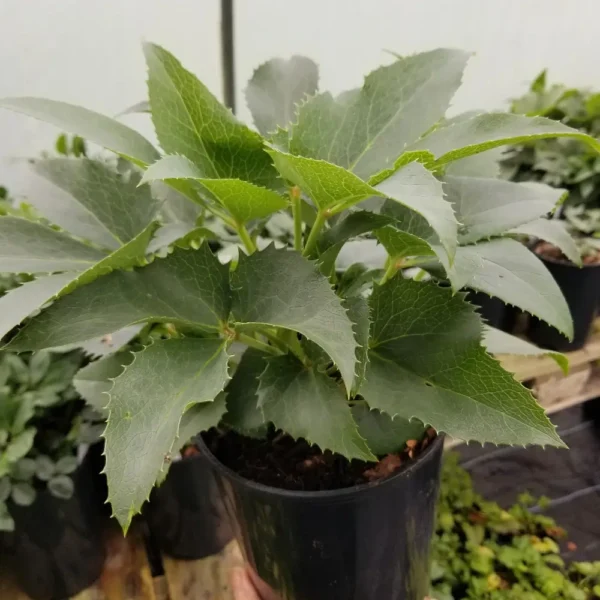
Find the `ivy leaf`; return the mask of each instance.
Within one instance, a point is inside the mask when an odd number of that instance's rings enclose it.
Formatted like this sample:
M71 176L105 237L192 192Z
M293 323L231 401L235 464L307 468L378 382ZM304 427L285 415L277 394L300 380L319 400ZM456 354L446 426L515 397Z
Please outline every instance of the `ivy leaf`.
M82 243L61 232L55 230L43 224L12 216L5 216L0 218L0 272L11 273L42 273L56 271L73 271L82 270L102 259L105 253Z
M0 339L35 311L48 302L67 284L73 279L73 274L60 274L43 277L32 281L11 290L0 298Z
M482 343L489 353L496 354L533 356L547 355L554 359L566 376L569 370L569 362L567 357L563 354L554 351L542 349L523 339L510 334L487 325L484 326Z
M147 140L136 131L111 118L78 106L52 100L30 97L0 98L0 107L24 114L52 124L64 131L77 134L89 141L94 142L141 165L152 163L159 157L158 152Z
M263 150L263 138L236 120L231 111L222 105L194 75L187 71L174 56L159 46L147 43L144 48L149 73L148 80L149 97L152 110L152 117L160 144L166 153L184 155L196 165L204 177L213 179L228 178L237 178L267 187L274 186L276 175L269 158Z
M526 311L555 327L571 340L573 333L573 325L568 306L557 284L542 262L522 244L512 239L504 238L458 248L453 266L444 265L454 291L466 287L489 294ZM438 252L438 258L444 262L444 255Z
M390 65L378 69L367 75L362 89L347 92L335 99L328 93L315 96L299 108L297 122L291 129L290 151L294 154L326 160L352 171L364 180L383 170L393 167L395 161L409 143L414 142L442 117L461 81L462 74L469 55L463 51L440 49L398 59Z
M106 441L106 471L113 514L126 532L134 514L138 512L163 468L165 454L169 453L177 437L183 413L194 404L212 402L223 389L228 379L228 357L221 339L178 338L156 342L135 355L135 359L115 380L110 392L109 415L104 436ZM158 378L154 375L159 371L163 374Z
M195 404L185 411L181 419L179 427L178 436L174 442L169 454L173 457L176 454L196 436L200 433L218 425L222 419L226 411L225 393L221 392L217 396L214 401Z
M352 414L358 426L360 435L366 440L369 447L376 456L383 456L401 451L409 440L418 440L422 438L425 432L424 424L415 419L411 421L397 416L393 420L388 414L370 408L363 402L352 407Z
M501 180L471 177L446 177L444 189L448 200L452 203L461 227L460 244L472 243L484 238L500 235L517 226L533 220L554 210L565 191L541 184L533 183L515 183Z
M370 300L372 321L369 363L361 392L370 407L386 412L392 418L399 416L409 420L415 418L458 439L503 444L535 444L563 446L551 423L530 392L505 371L481 346L482 323L474 308L466 302L461 294L454 294L451 289L405 279L398 275L383 286L376 286Z
M243 224L251 220L265 217L288 206L286 200L276 192L239 179L207 179L202 177L202 173L193 163L183 156L171 155L163 158L148 168L144 175L142 182L157 180L191 179L197 182L211 194L234 218L238 223Z
M342 388L336 384L334 380L322 373L305 367L293 356L286 355L268 359L265 371L261 374L258 392L258 404L263 413L265 419L295 438L303 438L312 444L317 444L321 449L339 453L349 459L357 459L371 461L376 459L359 433L349 405L346 400Z
M259 376L265 369L267 355L253 348L248 348L244 353L226 389L227 412L224 418L225 422L241 434L251 436L259 436L265 431L265 423L263 415L257 406L258 400L257 392L259 384Z
M329 210L334 214L374 196L389 198L409 208L425 218L438 235L449 256L453 256L457 241L457 224L451 204L444 199L442 184L427 169L417 162L411 163L400 169L374 188L343 168L328 162L301 157L270 149L269 153L273 158L275 166L284 178L290 181L311 197L320 210Z
M327 279L320 274L312 263L297 253L283 249L279 250L271 245L264 250L248 256L241 254L238 267L232 274L232 288L234 296L232 314L237 323L234 327L253 329L259 324L282 327L298 332L324 349L338 367L349 392L355 375L356 351L357 345L350 320L339 299L331 288Z
M118 352L120 353L111 354L99 360L92 362L78 371L73 378L73 385L81 397L100 414L104 415L108 415L107 407L109 400L108 394L113 384L113 380L123 372L124 368L132 362L134 355L130 352Z
M221 264L204 243L199 250L194 251L178 249L164 259L157 259L148 266L132 271L114 271L54 302L50 307L27 323L9 345L11 349L34 350L81 342L116 331L124 327L149 321L193 325L202 328L216 330L220 321L227 319L230 303L228 266Z
M297 107L306 97L314 95L318 89L319 73L317 64L310 59L302 56L293 56L288 60L277 58L271 59L256 69L245 91L246 101L251 112L257 129L264 135L276 131L278 126L285 127L294 120Z
M582 266L582 261L580 252L574 240L567 230L565 222L557 219L540 218L511 229L508 233L519 235L523 235L532 236L550 243L559 248L568 259L578 266Z
M149 186L139 187L141 176L137 171L129 171L122 175L106 164L98 160L58 158L35 161L33 170L67 194L61 193L57 190L49 195L49 201L33 200L33 204L52 222L79 237L90 240L99 245L111 249L116 249L135 238L157 217L161 202L153 198Z
M369 335L370 327L370 312L367 300L361 296L354 296L346 299L344 303L348 310L348 316L353 324L356 340L358 344L356 355L357 363L355 377L352 390L354 396L358 391L364 379L368 360Z
M463 120L439 127L406 148L406 152L425 150L433 154L436 160L430 167L439 167L453 161L465 158L500 146L524 143L546 138L569 137L585 142L600 152L600 143L584 133L553 120L541 117L532 118L508 113L489 113L477 115L469 119Z

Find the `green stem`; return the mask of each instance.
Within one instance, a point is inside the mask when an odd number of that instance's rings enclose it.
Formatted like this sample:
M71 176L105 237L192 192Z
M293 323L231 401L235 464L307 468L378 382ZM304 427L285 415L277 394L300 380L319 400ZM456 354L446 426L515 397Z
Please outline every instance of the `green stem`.
M311 231L303 251L303 256L310 256L316 245L321 231L325 224L329 216L330 216L328 212L319 210L317 214L314 224L311 229Z
M303 243L302 234L302 211L300 189L295 185L290 191L290 195L293 219L294 221L294 247L296 251L301 252Z
M386 264L386 269L383 276L379 283L381 286L385 283L395 275L399 268L398 261L391 258L393 257L388 257Z
M282 352L276 348L257 339L249 335L242 333L237 333L236 338L241 342L249 346L267 353L278 356L282 354Z
M249 233L243 224L237 224L236 227L238 234L242 241L245 247L249 254L253 254L257 249L257 247L254 241L251 237Z

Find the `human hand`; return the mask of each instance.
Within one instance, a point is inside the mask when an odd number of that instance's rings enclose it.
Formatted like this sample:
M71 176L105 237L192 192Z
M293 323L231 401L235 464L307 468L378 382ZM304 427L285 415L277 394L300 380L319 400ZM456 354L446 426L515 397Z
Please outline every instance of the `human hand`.
M231 574L231 583L234 600L261 600L259 595L251 581L246 570L241 567L236 567Z

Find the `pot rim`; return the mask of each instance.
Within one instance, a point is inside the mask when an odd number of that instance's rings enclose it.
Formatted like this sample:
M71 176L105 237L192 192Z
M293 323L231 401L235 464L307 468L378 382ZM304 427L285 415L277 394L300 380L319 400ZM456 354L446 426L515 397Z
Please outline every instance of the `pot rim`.
M201 436L198 438L206 457L214 468L223 475L237 483L263 495L274 496L281 496L298 500L342 499L350 496L361 495L375 488L390 484L399 478L408 476L423 465L444 443L445 433L438 433L436 437L418 457L405 464L390 476L372 482L368 482L348 487L331 490L309 491L303 491L291 490L270 486L247 479L219 461L206 444Z
M545 261L549 263L568 267L572 267L573 269L580 270L600 267L600 262L596 263L584 263L580 266L568 260L562 260L545 256L537 253L533 252L540 260Z

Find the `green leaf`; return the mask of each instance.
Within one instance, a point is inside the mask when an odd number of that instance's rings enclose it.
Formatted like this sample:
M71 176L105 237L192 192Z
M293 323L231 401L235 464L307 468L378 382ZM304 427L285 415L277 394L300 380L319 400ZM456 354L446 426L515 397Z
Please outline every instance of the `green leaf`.
M6 216L0 218L0 272L13 273L42 273L56 271L75 271L84 269L105 257L104 253L80 242L63 233L41 224L17 217Z
M505 444L537 444L563 446L550 422L530 392L505 371L481 346L482 323L474 308L460 295L431 283L419 283L397 275L383 286L376 286L370 300L372 323L369 362L361 393L371 408L377 408L392 417L415 418L458 439Z
M103 415L108 415L107 407L109 400L109 392L113 384L113 380L123 372L124 368L132 362L134 355L130 352L118 352L120 353L111 354L89 364L78 371L73 379L73 385L82 398L98 412Z
M77 469L78 465L78 461L76 456L71 456L67 455L59 459L56 464L56 471L61 474L66 475L73 473Z
M358 426L360 435L365 439L369 447L376 456L383 456L403 450L408 440L420 440L426 431L422 423L416 419L411 421L397 416L393 419L388 415L377 410L372 410L363 402L352 407L352 414Z
M11 496L14 503L20 506L28 506L32 505L36 497L36 491L31 484L24 482L15 482L12 487Z
M74 481L67 475L57 475L48 481L48 491L55 497L64 500L71 498L74 492Z
M406 148L406 152L425 150L433 154L436 160L432 167L436 167L504 145L524 143L546 138L569 137L585 142L595 149L600 151L600 142L581 132L556 121L540 117L531 118L520 115L501 113L480 114L468 119L437 128L430 133Z
M148 164L154 162L159 155L155 148L142 136L134 130L113 119L84 108L62 102L39 98L28 97L0 98L0 107L25 114L50 123L63 130L76 133L86 139L124 156L140 164Z
M36 468L36 460L29 458L23 458L13 465L11 472L11 477L17 480L22 481L28 481L34 477Z
M204 188L233 216L237 223L242 224L254 219L263 218L287 206L286 200L280 195L273 191L239 179L207 179L202 177L202 173L193 163L183 156L171 155L163 158L148 168L143 177L143 182L156 180L191 179L197 182Z
M348 169L364 180L385 169L392 168L395 161L409 143L414 142L442 117L461 81L462 73L469 55L463 51L441 49L397 59L393 64L378 69L367 76L362 89L349 91L335 99L328 93L316 96L301 106L298 112L298 120L291 130L290 151L294 154L326 160Z
M171 186L161 181L154 181L150 186L153 196L160 200L161 204L160 214L162 219L165 224L176 223L185 223L191 226L195 225L202 210L201 206Z
M519 225L531 221L552 211L564 195L565 191L536 183L515 183L501 180L472 177L446 177L444 188L447 199L453 204L458 220L461 224L460 233L460 244L472 243L484 238L500 235Z
M293 56L288 60L277 58L272 59L263 64L256 69L245 91L246 101L251 112L257 129L264 135L276 131L278 126L285 127L295 119L297 106L309 96L314 95L318 90L319 73L317 64L310 59L302 56Z
M11 488L11 482L9 477L2 477L0 480L0 504L4 503L10 496Z
M15 525L14 521L7 508L5 502L0 502L0 532L11 532L15 530Z
M151 113L150 103L146 100L142 100L125 109L117 115L118 117L123 116L130 114L147 113Z
M73 274L66 274L52 275L31 281L11 290L0 298L0 339L31 314L53 298L55 294L73 279Z
M90 240L99 245L111 249L116 249L135 238L157 217L161 202L153 198L149 186L139 186L141 176L139 172L133 170L121 174L108 165L98 160L58 158L35 161L34 170L66 194L51 194L48 201L32 199L33 203L44 216L74 235Z
M482 343L489 353L496 354L534 356L547 355L554 359L566 376L569 370L569 363L568 359L564 354L557 352L540 348L529 342L528 341L487 325L484 326Z
M36 428L30 428L23 431L9 442L4 451L3 456L3 460L9 464L13 463L26 456L33 446L34 439L36 434Z
M160 144L167 154L182 154L192 161L200 170L204 178L239 178L268 188L275 183L275 173L268 156L263 149L263 138L236 120L231 111L222 105L194 75L184 69L177 59L159 46L146 43L144 49L149 72L148 85L152 117Z
M179 427L178 436L174 442L170 452L171 457L182 450L182 448L201 432L206 431L218 425L222 419L226 411L225 394L221 392L217 396L214 401L195 404L185 411L181 419Z
M452 268L445 264L446 272L454 290L466 287L480 291L501 299L506 303L516 306L549 323L570 338L573 334L573 324L567 303L554 279L540 260L522 244L512 239L497 239L475 245L459 247ZM443 261L445 257L438 252L438 257Z
M295 438L303 438L312 444L317 444L321 449L339 453L349 459L357 459L371 461L376 459L359 433L349 405L346 400L342 388L326 375L314 370L307 368L291 355L285 355L268 359L266 368L260 377L260 383L258 391L259 405L265 419Z
M410 256L424 256L433 255L434 253L429 244L422 239L405 231L398 229L393 226L387 226L375 232L378 240L384 247L390 256L394 259L399 259Z
M390 217L364 210L346 213L334 226L324 232L318 242L318 249L321 252L335 245L361 235L383 227L393 221Z
M113 513L123 528L127 529L134 514L138 512L163 468L165 454L169 453L177 436L183 413L194 404L212 402L223 389L228 379L227 354L221 339L178 338L156 342L135 355L135 359L115 381L110 396L108 424L104 436L106 440L106 472ZM162 377L154 377L158 371Z
M396 172L374 188L343 168L327 162L300 157L270 149L269 153L273 158L276 167L283 177L299 187L304 192L309 195L320 210L328 210L335 214L373 196L389 198L409 208L425 218L436 232L451 257L455 251L457 235L457 223L450 203L444 199L442 184L433 175L419 163L410 163Z
M312 263L297 253L283 249L279 250L271 245L264 250L248 256L241 254L238 267L232 274L232 288L234 295L232 314L236 322L235 327L253 329L258 324L281 327L298 332L324 349L338 367L349 391L355 376L355 352L357 345L349 318L339 299L332 290L326 278L321 275Z
M348 311L348 316L353 324L356 340L358 344L356 355L357 362L355 378L352 388L353 396L358 392L365 376L368 360L369 335L370 327L370 312L367 300L361 296L354 296L346 299L344 304Z
M125 327L109 334L88 340L72 346L63 346L59 348L53 348L52 351L69 351L75 348L79 348L87 355L91 358L99 358L118 351L135 338L143 328L143 324L138 324L129 327Z
M32 355L29 362L30 380L32 386L36 386L44 377L48 371L51 361L51 356L49 352L45 351L40 351Z
M248 348L244 353L226 389L227 412L224 419L227 424L243 435L254 436L261 436L265 429L265 423L263 415L257 405L258 401L257 393L260 375L265 369L267 355L253 348Z
M548 242L559 248L568 259L578 266L582 266L582 261L580 252L574 240L567 230L565 222L557 219L552 219L540 218L511 229L508 233L531 236Z
M190 325L205 329L217 329L220 321L227 319L230 305L230 294L228 276L228 266L221 264L204 243L199 250L194 251L177 249L164 259L157 259L148 266L128 272L115 271L59 299L43 312L30 320L10 343L10 348L21 351L57 347L67 344L86 341L137 323L150 322L167 322Z
M49 481L54 475L56 471L56 465L49 456L45 455L40 455L36 457L36 474L37 478L43 481Z

